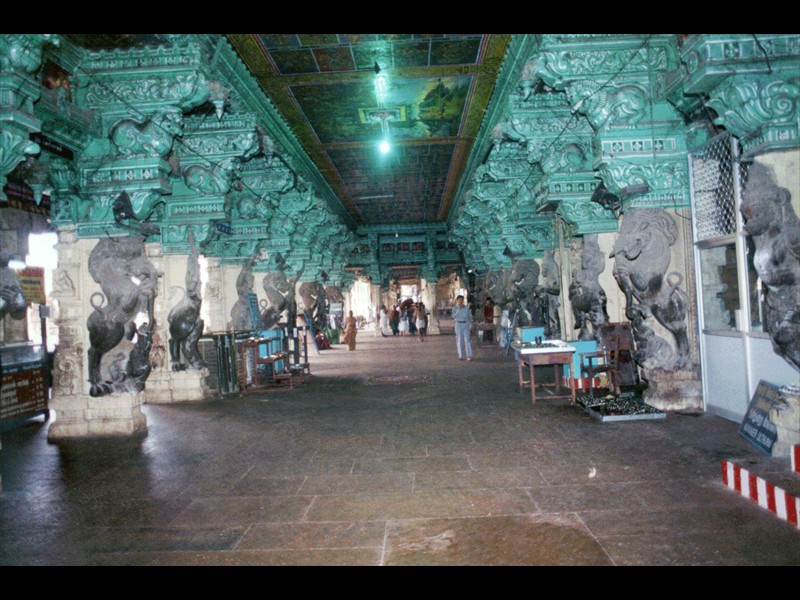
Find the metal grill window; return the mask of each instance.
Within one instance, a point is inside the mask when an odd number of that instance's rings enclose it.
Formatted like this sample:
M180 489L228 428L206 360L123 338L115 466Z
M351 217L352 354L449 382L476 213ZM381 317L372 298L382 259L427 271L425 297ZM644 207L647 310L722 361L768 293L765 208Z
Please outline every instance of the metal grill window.
M736 163L732 148L732 138L726 135L716 139L700 151L691 155L695 228L695 241L698 242L736 233L736 207L734 177Z

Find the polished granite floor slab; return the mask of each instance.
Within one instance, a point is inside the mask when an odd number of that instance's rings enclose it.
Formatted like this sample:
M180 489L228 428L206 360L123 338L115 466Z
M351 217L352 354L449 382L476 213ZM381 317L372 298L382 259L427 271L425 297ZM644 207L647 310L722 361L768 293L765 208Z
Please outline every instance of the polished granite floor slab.
M193 403L144 405L148 431L129 437L71 440L48 444L46 423L39 418L1 432L0 565L372 566L473 565L579 566L800 565L800 530L722 486L720 460L763 461L757 451L738 435L738 424L713 415L669 414L665 420L601 423L565 399L530 401L530 390L519 391L514 357L492 345L474 345L475 361L458 361L453 335L431 336L422 344L415 338L383 338L361 332L355 353L340 345L318 354L311 348L312 377L293 391L229 396Z

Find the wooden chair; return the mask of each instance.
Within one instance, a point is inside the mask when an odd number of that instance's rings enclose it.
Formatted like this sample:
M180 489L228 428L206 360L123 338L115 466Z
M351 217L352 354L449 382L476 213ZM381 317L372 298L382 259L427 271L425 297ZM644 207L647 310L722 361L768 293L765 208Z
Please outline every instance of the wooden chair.
M589 379L590 395L594 394L594 378L601 373L606 373L609 380L609 386L617 397L621 395L621 386L635 386L639 384L638 370L633 358L634 344L631 326L627 321L617 323L610 323L600 326L600 349L596 352L581 354L581 376L586 375Z

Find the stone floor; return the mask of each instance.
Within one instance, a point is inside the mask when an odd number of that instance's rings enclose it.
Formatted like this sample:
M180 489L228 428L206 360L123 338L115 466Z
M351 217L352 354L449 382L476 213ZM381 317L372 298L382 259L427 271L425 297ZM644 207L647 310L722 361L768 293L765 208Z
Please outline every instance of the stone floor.
M457 361L453 335L432 336L423 343L414 338L383 338L361 331L355 353L340 344L318 355L311 349L312 378L298 389L171 405L145 405L149 431L133 438L81 440L49 444L41 417L1 433L0 565L800 565L800 530L722 486L721 459L755 460L759 453L738 435L738 424L715 416L670 414L663 420L600 423L567 400L540 400L532 406L529 390L518 392L514 359L492 345L475 346L476 361Z

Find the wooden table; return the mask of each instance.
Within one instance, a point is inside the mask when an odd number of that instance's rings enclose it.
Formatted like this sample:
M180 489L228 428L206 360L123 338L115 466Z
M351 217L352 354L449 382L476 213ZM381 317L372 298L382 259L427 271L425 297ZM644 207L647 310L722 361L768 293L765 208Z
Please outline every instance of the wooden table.
M532 403L536 401L535 366L553 365L555 381L553 385L542 384L540 388L553 387L555 391L546 397L551 398L571 398L571 402L575 405L575 395L573 365L573 356L576 351L575 347L571 346L560 340L545 340L541 347L528 343L523 344L518 342L512 343L511 347L518 353L518 374L520 392L524 389L523 367L528 366L530 378ZM570 394L560 394L562 386L561 381L561 365L569 365L568 385L570 389Z

